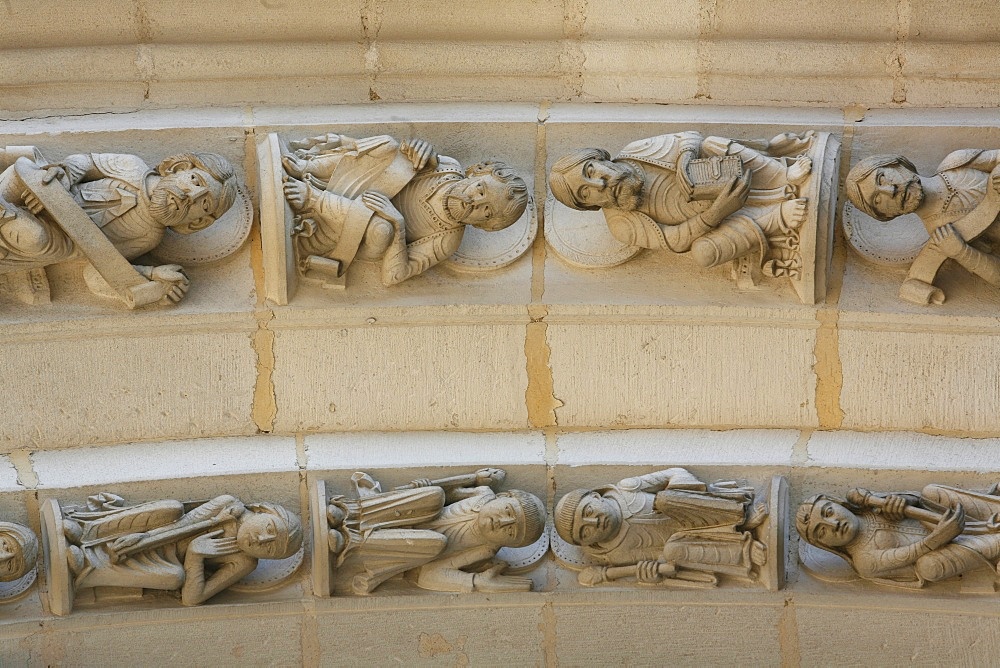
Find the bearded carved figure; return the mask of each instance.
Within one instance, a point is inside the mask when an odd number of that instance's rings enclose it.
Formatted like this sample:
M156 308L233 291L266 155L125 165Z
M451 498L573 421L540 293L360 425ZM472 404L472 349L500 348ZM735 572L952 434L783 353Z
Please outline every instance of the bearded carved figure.
M99 153L69 155L60 162L47 162L33 147L8 147L0 151L0 166L6 167L0 176L0 278L17 296L30 303L45 303L50 296L44 267L69 260L84 259L89 262L83 275L89 288L98 295L117 298L130 308L156 303L175 303L184 298L190 282L181 264L143 265L130 263L158 248L167 234L192 235L208 228L230 210L237 198L238 188L234 171L226 159L214 153L188 153L171 156L152 169L139 157L127 154ZM227 253L238 247L249 231L249 217L244 215L242 221L236 221L238 241Z
M825 133L781 134L768 141L740 141L688 131L641 139L625 146L615 157L602 148L581 149L560 157L550 167L549 186L554 199L561 205L577 211L602 211L610 237L577 221L572 213L554 207L547 218L546 236L552 249L569 263L584 267L607 267L624 262L643 249L665 250L684 255L704 269L731 263L738 286L752 290L765 278L789 278L803 303L813 303L821 297L825 283L825 259L829 253L829 226L837 160L837 141Z
M944 303L946 295L935 283L938 273L945 261L950 259L964 270L996 286L1000 286L1000 195L1000 150L964 149L949 153L931 176L920 175L912 162L902 155L878 155L865 158L851 169L845 183L845 191L852 205L868 216L883 223L912 214L916 230L927 241L911 258L907 276L900 288L900 298L921 305ZM879 248L866 249L856 244L849 232L849 238L862 255L870 256L885 255ZM914 230L902 229L907 235ZM921 222L926 233L919 229Z
M264 254L276 266L284 265L289 276L281 277L280 295L268 288L269 298L285 304L299 278L328 287L345 287L347 271L357 259L379 263L382 284L390 287L418 275L443 262L457 259L468 246L485 246L465 257L466 268L494 269L513 262L525 252L534 236L534 222L524 215L530 202L527 184L509 165L498 161L484 161L465 169L453 158L439 154L431 144L418 138L402 142L385 135L357 139L332 133L285 144L272 134L261 148L263 180L271 182L278 170L282 182L271 185L281 192L291 212L275 211L278 221L265 223ZM509 239L491 251L490 238L496 236ZM280 156L280 164L276 166L265 159Z

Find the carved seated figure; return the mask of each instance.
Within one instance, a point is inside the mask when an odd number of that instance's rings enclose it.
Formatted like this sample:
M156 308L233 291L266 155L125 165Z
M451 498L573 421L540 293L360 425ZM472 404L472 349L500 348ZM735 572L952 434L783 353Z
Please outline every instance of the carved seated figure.
M0 522L0 582L14 582L34 570L38 554L38 540L31 530L19 524L8 522Z
M920 588L985 566L995 571L1000 555L1000 500L995 487L985 494L941 485L928 485L920 493L876 494L860 489L851 489L845 499L824 495L813 496L801 504L796 515L796 526L800 536L810 544L839 556L846 560L860 577L879 584L908 588Z
M59 508L54 499L44 508L43 519L49 539L47 559L56 560L63 554L68 574L58 562L49 566L50 571L60 570L68 575L64 584L72 591L52 591L54 578L50 578L50 596L68 600L71 608L74 593L87 588L106 587L179 591L181 603L187 606L200 604L239 581L256 569L260 559L284 559L293 555L301 548L303 536L300 519L280 506L266 503L245 504L233 496L223 495L197 505L172 500L154 501L126 507L122 498L110 493L103 493L89 498L86 506Z
M482 162L464 171L456 160L439 154L424 140L412 140L401 144L387 135L354 140L343 135L330 134L291 144L294 151L282 158L286 174L284 194L299 223L295 229L301 270L335 278L342 277L356 257L381 261L382 281L388 287L424 272L454 254L460 245L467 225L490 231L502 230L516 222L524 212L528 201L527 184L502 162Z
M184 235L208 228L233 205L238 190L232 166L221 156L210 153L186 153L164 159L154 171L135 155L100 153L70 155L58 163L47 163L37 153L31 158L0 150L0 164L10 165L0 175L0 275L32 271L80 256L91 262L84 273L88 286L98 295L123 297L129 306L181 301L190 286L182 267L174 264L155 266L133 265L130 269L128 262L158 247L167 228Z
M581 149L558 159L550 169L549 182L551 192L560 203L577 210L602 210L611 233L621 244L688 254L702 267L713 267L735 260L747 265L748 275L795 275L802 268L795 266L798 230L807 219L807 200L797 193L810 176L813 164L808 157L788 158L807 149L812 135L781 134L760 148L721 137L705 137L694 131L656 136L630 143L613 160L607 151L597 148Z
M579 576L580 584L592 586L620 578L633 577L646 584L686 581L711 586L717 582L716 574L750 579L755 568L767 560L767 546L753 536L752 531L767 518L765 505L754 502L754 490L729 481L705 484L683 468L670 469L625 479L616 484L592 489L577 489L563 496L555 507L555 529L562 540L581 548L588 563L596 564L583 568Z
M919 175L913 163L901 155L877 155L866 158L852 168L845 182L846 195L856 207L871 217L884 222L909 213L916 214L922 221L931 238L911 266L909 274L900 291L901 298L918 304L943 303L945 296L942 290L933 285L938 270L945 259L950 258L966 270L993 285L1000 286L1000 225L996 224L1000 210L1000 150L965 149L950 153L941 163L935 174L926 177Z
M405 572L419 588L437 591L460 592L482 591L486 592L527 591L531 589L531 579L503 574L509 564L496 558L499 549L523 547L534 543L542 536L546 515L544 505L535 495L518 490L496 492L493 488L504 480L504 471L497 469L484 469L475 473L437 481L421 480L389 492L381 492L378 484L366 474L356 473L353 477L360 498L333 497L328 501L329 550L334 558L332 592L339 594L367 594L391 577Z

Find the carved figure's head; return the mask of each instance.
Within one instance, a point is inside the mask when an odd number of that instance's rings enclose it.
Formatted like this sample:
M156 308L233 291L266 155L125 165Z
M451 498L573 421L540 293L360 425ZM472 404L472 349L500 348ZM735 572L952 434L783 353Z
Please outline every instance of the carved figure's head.
M885 222L902 215L916 211L924 199L924 190L916 169L912 162L900 155L876 155L864 159L853 167L846 178L845 187L846 193L851 202L862 211L873 218Z
M247 512L240 516L236 538L240 550L250 556L260 559L282 559L292 556L301 548L303 538L301 522L295 514L289 512L280 505L267 503L247 504Z
M855 540L862 528L861 521L844 500L825 495L817 495L807 499L800 505L796 515L796 527L800 535L810 544L843 555L843 549Z
M588 546L612 539L617 535L621 528L623 518L621 508L615 500L603 497L597 490L577 489L563 496L556 506L554 513L557 532L567 542L580 546Z
M34 533L27 528L18 524L7 522L0 522L0 582L9 582L19 579L29 572L35 565L38 554L38 542Z
M546 514L544 505L535 495L519 490L512 490L498 494L480 508L477 519L478 534L489 544L498 547L523 547L531 544L538 540L544 529Z
M445 209L452 221L469 225L488 231L496 231L504 229L516 222L525 211L528 201L527 184L507 164L497 161L486 161L467 168L465 179L454 182L443 190L441 195Z
M181 234L188 234L207 228L225 213L235 202L237 191L236 177L232 167L226 159L219 155L211 153L190 153L172 156L161 162L156 169L161 177L150 194L150 212L159 223Z
M642 203L644 180L644 175L638 167L626 161L613 161L606 150L595 148L578 150L562 157L553 164L549 176L550 189L555 198L568 207L580 210L594 210L605 208L632 211Z

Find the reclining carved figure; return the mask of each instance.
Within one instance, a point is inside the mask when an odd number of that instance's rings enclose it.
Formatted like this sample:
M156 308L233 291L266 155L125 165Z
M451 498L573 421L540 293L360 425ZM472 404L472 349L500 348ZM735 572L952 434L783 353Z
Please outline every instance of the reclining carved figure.
M531 589L531 579L504 574L508 564L496 558L500 548L529 546L542 536L546 515L544 505L535 495L518 490L495 491L506 475L499 469L483 469L474 473L436 481L420 480L388 492L381 492L379 484L366 474L357 472L353 477L359 497L351 500L337 495L329 499L327 509L329 550L334 558L332 591L339 594L368 594L390 577L407 572L418 587L436 591L469 592L527 591Z
M804 269L798 265L798 229L808 220L807 199L798 195L801 186L809 179L813 164L808 157L791 158L809 148L813 135L782 134L758 147L721 137L703 137L699 132L688 131L642 139L625 146L615 158L602 148L581 149L557 159L550 170L549 183L553 196L564 205L577 210L603 210L611 234L622 244L689 254L701 267L712 267L736 260L748 268L737 273L755 278L762 273L772 276L796 276Z
M88 286L99 295L120 297L129 307L181 301L190 286L182 266L173 264L156 266L130 265L131 261L157 248L168 228L183 235L208 228L233 205L238 190L232 166L220 155L209 153L187 153L166 158L153 171L137 155L100 153L70 155L58 163L48 163L35 150L26 155L12 147L0 152L0 164L8 165L0 176L0 274L35 272L50 265L82 256L91 262L84 274Z
M43 520L48 542L46 557L50 574L49 595L58 604L52 606L56 615L69 613L75 593L85 589L107 587L178 591L182 605L198 605L238 582L257 568L260 559L287 559L301 548L303 536L299 518L278 505L266 503L245 504L231 495L222 495L203 503L187 504L172 499L126 506L122 498L109 492L89 497L86 506L61 507L52 499L43 508Z
M528 204L527 184L502 162L483 162L464 170L456 160L439 154L423 139L400 143L388 136L354 139L341 135L329 134L290 144L293 151L282 158L286 174L284 194L297 219L296 236L301 271L341 278L355 258L381 260L383 284L390 286L420 274L451 256L461 245L466 225L494 232L516 223Z
M754 571L768 559L767 546L753 535L753 531L768 517L764 504L754 502L754 490L739 483L730 481L705 484L683 468L671 468L592 489L577 489L563 496L555 507L555 529L566 543L580 547L586 560L594 565L584 567L579 576L581 584L592 586L630 576L641 583L683 586L715 586L718 574L753 580Z
M860 577L879 584L908 588L918 588L984 567L995 570L1000 557L1000 499L996 487L984 493L940 485L928 485L920 492L876 494L860 489L851 489L843 499L823 494L804 500L796 514L796 527L801 537L810 544L839 556L848 562Z
M862 160L850 170L845 183L845 192L852 203L870 217L885 222L912 212L922 220L930 238L910 267L908 275L900 289L900 297L916 304L942 304L946 298L944 292L933 284L944 260L950 258L967 271L993 285L1000 286L1000 194L1000 150L963 149L948 154L932 176L920 176L911 161L900 155L875 155Z

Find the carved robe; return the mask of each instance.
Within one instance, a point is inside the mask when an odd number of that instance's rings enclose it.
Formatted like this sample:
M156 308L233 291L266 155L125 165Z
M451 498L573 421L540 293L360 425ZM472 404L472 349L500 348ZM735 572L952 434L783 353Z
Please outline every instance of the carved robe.
M143 161L132 154L94 154L66 157L67 164L75 160L91 161L103 177L74 185L70 191L76 201L124 257L131 260L155 248L161 242L164 232L163 226L153 224L145 179L153 173ZM45 266L68 259L74 255L74 244L58 225L43 213L41 218L33 216L24 207L23 192L12 166L0 175L0 197L9 217L0 222L0 270L23 270ZM22 217L41 225L42 237L22 235L23 223Z
M942 203L940 210L926 216L923 221L929 232L944 225L955 222L970 213L985 199L989 178L989 170L998 163L996 159L988 159L985 165L969 166L986 153L996 153L975 149L965 149L949 153L938 167L936 172L944 181L948 193ZM994 239L1000 235L1000 230L995 230L995 222L982 236Z
M347 544L339 556L334 572L334 592L340 593L368 594L389 578L407 571L413 571L418 586L439 591L472 591L474 575L461 570L489 560L495 556L497 548L484 544L476 530L479 509L496 496L491 487L474 487L474 496L444 506L445 492L438 486L388 492L351 501L337 500L349 512L345 524Z
M603 209L610 232L622 243L645 248L666 249L680 253L687 252L695 240L702 237L713 240L720 250L718 263L729 261L755 249L762 255L767 250L767 237L785 232L781 224L780 203L793 197L788 184L783 163L728 139L717 137L702 138L698 132L683 132L639 140L626 146L614 160L635 162L645 172L645 195L642 203L636 211ZM684 151L694 151L698 157L739 155L744 168L751 171L751 189L745 205L714 228L689 225L687 221L708 210L712 202L707 200L688 200L677 180L677 161Z
M442 188L464 177L460 164L448 156L439 156L436 169L415 172L399 151L399 143L387 135L356 140L344 137L345 146L309 160L311 173L329 177L324 190L315 192L307 206L308 213L316 223L315 229L298 236L301 253L335 258L348 265L359 250L371 259L381 257L386 248L367 248L363 246L373 214L360 201L361 194L370 189L390 198L404 218L410 265L399 269L415 275L442 261L459 249L464 233L464 225L444 220L429 203L430 198Z
M931 532L931 528L914 519L890 521L868 509L857 513L862 525L861 534L849 548L851 565L864 579L919 587L926 581L936 581L966 572L979 566L993 567L1000 558L1000 533L973 535L962 533L945 546L932 550L923 546L922 542ZM966 512L967 521L987 521L1000 512L1000 497L941 485L928 485L916 499L917 505L940 512L961 504Z
M83 558L81 570L76 574L75 589L103 586L140 588L162 590L179 590L185 582L183 554L188 542L199 534L194 533L176 541L141 551L115 563L109 546L117 538L128 534L141 533L172 525L192 524L213 518L236 507L242 508L243 504L235 497L224 495L203 503L186 514L182 502L171 500L156 501L131 506L93 511L75 511L67 514L67 519L78 522L82 530L79 542L74 542ZM236 520L228 520L219 525L225 537L234 537L236 533Z

